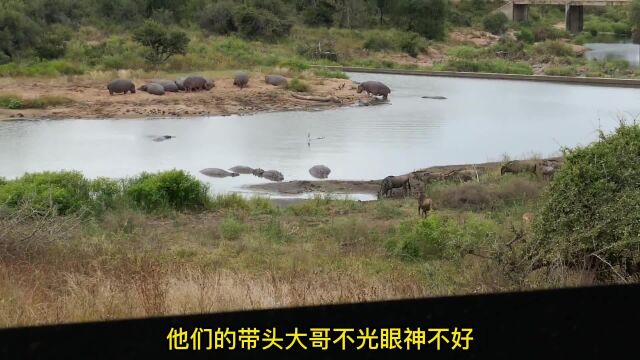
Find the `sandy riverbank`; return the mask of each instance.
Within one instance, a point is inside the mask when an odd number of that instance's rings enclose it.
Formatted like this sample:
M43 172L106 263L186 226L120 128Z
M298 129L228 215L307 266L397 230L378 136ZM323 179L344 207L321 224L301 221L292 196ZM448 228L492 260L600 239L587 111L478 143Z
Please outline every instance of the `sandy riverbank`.
M303 95L326 96L331 95L336 97L340 102L325 102L305 100L294 98L291 91L264 83L264 74L253 73L248 87L242 90L233 85L232 75L213 77L216 85L212 90L193 93L167 93L162 96L156 96L140 91L127 95L119 94L110 96L106 88L108 80L102 78L96 79L87 76L52 78L0 78L0 95L14 95L24 99L33 99L45 96L65 97L72 100L71 104L40 109L10 109L0 108L0 119L13 119L26 118L30 119L105 118L183 117L217 115L248 114L260 112L325 109L331 107L348 106L366 98L366 94L357 94L351 80L318 78L304 80L310 87L310 92ZM133 79L137 87L156 77ZM175 77L165 76L171 80Z

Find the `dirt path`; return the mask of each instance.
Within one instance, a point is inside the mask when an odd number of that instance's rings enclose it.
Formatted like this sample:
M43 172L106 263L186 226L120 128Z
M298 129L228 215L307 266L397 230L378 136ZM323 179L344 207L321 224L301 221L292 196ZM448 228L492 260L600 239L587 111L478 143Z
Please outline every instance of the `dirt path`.
M93 79L89 76L47 79L41 78L0 78L0 95L16 95L22 98L31 99L46 96L57 96L72 99L72 104L42 109L0 109L0 119L30 118L28 119L103 118L183 117L213 115L248 114L260 112L298 110L310 110L351 105L366 97L365 93L357 94L350 80L336 79L312 79L304 80L311 86L308 95L323 96L334 95L340 102L324 102L295 99L287 89L264 84L264 74L251 74L250 86L242 90L234 86L232 77L214 78L216 86L212 90L194 93L167 93L163 96L156 96L140 91L127 95L118 94L110 96L106 88L108 80L102 79ZM152 79L133 79L137 87Z

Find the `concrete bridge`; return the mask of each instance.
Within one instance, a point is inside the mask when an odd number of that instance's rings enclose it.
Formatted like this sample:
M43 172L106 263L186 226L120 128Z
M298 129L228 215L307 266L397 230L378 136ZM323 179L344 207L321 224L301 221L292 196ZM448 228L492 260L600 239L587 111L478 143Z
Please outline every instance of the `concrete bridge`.
M583 13L585 6L622 6L631 2L631 0L512 0L497 10L501 11L514 21L526 21L528 18L528 12L529 6L544 5L565 5L565 18L566 30L573 33L581 32L583 29L584 18Z

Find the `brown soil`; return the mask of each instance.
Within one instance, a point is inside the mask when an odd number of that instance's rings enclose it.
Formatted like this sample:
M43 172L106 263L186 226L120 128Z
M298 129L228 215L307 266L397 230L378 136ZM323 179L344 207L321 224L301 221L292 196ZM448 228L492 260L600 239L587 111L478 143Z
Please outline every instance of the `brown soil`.
M324 109L355 104L360 99L366 99L366 94L357 94L350 80L336 79L312 79L304 80L311 86L308 95L324 96L332 95L338 98L339 102L325 102L295 99L287 89L264 84L264 74L253 74L248 87L242 90L234 86L231 76L224 78L214 78L216 86L212 90L192 93L167 93L162 96L156 96L140 91L127 95L119 94L109 95L106 86L109 80L101 79L94 79L89 76L50 79L38 78L0 78L0 95L16 95L26 99L44 96L60 96L73 100L72 104L44 109L22 109L16 110L0 109L0 119L23 118L37 119L42 118L56 119L73 118L121 118L166 117L242 114L275 111ZM137 88L153 78L134 79Z

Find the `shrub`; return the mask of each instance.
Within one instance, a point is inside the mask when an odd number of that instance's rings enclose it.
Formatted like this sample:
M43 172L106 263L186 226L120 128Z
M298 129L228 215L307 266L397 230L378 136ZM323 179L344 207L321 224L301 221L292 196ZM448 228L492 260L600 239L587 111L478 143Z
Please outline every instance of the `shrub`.
M70 104L74 101L66 97L54 96L44 96L31 99L24 99L16 95L0 95L0 108L17 109L27 109L32 108L43 109L52 106L57 106Z
M326 0L319 0L315 6L308 6L304 13L304 23L311 26L322 26L331 27L334 21L333 16L336 11L336 7L330 2Z
M245 229L244 224L233 218L225 218L220 225L220 232L222 236L225 240L235 240L239 239Z
M472 72L500 73L513 74L520 74L529 75L533 73L531 66L525 63L514 63L499 59L497 60L484 59L478 60L472 60L454 59L449 61L439 68L442 70L449 71Z
M532 31L528 29L521 29L519 33L517 35L517 39L520 41L531 44L535 41L535 38Z
M400 49L404 52L413 57L417 57L420 51L424 50L425 46L422 45L421 40L422 40L418 34L414 33L407 33L400 41Z
M550 26L538 25L533 28L532 31L534 36L534 40L537 42L548 40L555 40L561 38L567 37L568 36L567 32L562 30L556 29Z
M226 34L237 31L237 27L235 23L233 13L236 5L229 1L222 1L207 5L204 9L200 17L200 26L208 31L219 34Z
M288 82L287 87L288 90L291 90L297 92L305 92L309 91L309 85L306 83L296 78Z
M637 180L640 176L640 162L637 157L640 152L640 126L621 123L613 134L607 135L601 133L598 141L587 146L565 150L565 159L563 167L556 173L548 189L543 195L540 208L533 225L534 233L533 242L529 245L538 258L534 263L538 265L560 264L576 268L589 264L591 268L606 271L605 274L612 275L605 261L615 267L622 273L630 274L640 270L640 251L638 235L640 231L640 184Z
M573 66L549 66L545 67L544 72L546 75L555 76L576 76L577 72L577 69Z
M147 48L147 52L144 57L150 64L157 66L167 61L172 56L180 54L185 56L189 39L185 33L181 31L171 31L166 29L166 27L153 20L147 20L143 25L134 32L134 39Z
M500 12L496 12L488 15L483 18L483 27L485 30L497 35L502 34L507 30L508 18L504 13Z
M321 69L317 70L314 70L314 74L319 77L327 78L348 79L349 79L348 75L345 73L341 71L332 71L325 69Z
M554 41L548 40L534 46L534 50L537 54L544 55L550 55L559 57L566 56L571 57L575 57L575 52L571 46L560 41Z
M268 40L273 40L288 35L292 27L292 23L286 19L281 19L269 11L264 9L258 9L244 5L238 7L234 13L234 22L237 27L240 34L249 39L256 39L260 38Z
M376 33L368 36L363 45L363 48L370 50L377 51L394 49L396 46L392 40L392 39L381 35L380 33Z
M149 211L153 211L169 209L180 210L196 210L203 209L207 204L208 200L207 196L208 186L190 175L181 170L172 170L153 174L143 173L137 177L129 180L126 189L127 196L138 206L144 210Z
M43 211L52 207L56 209L60 214L68 214L90 206L90 197L89 195L90 183L81 173L74 171L61 171L59 172L46 172L26 174L18 179L6 182L0 189L0 204L11 207L17 207L25 202L29 202L34 209Z

